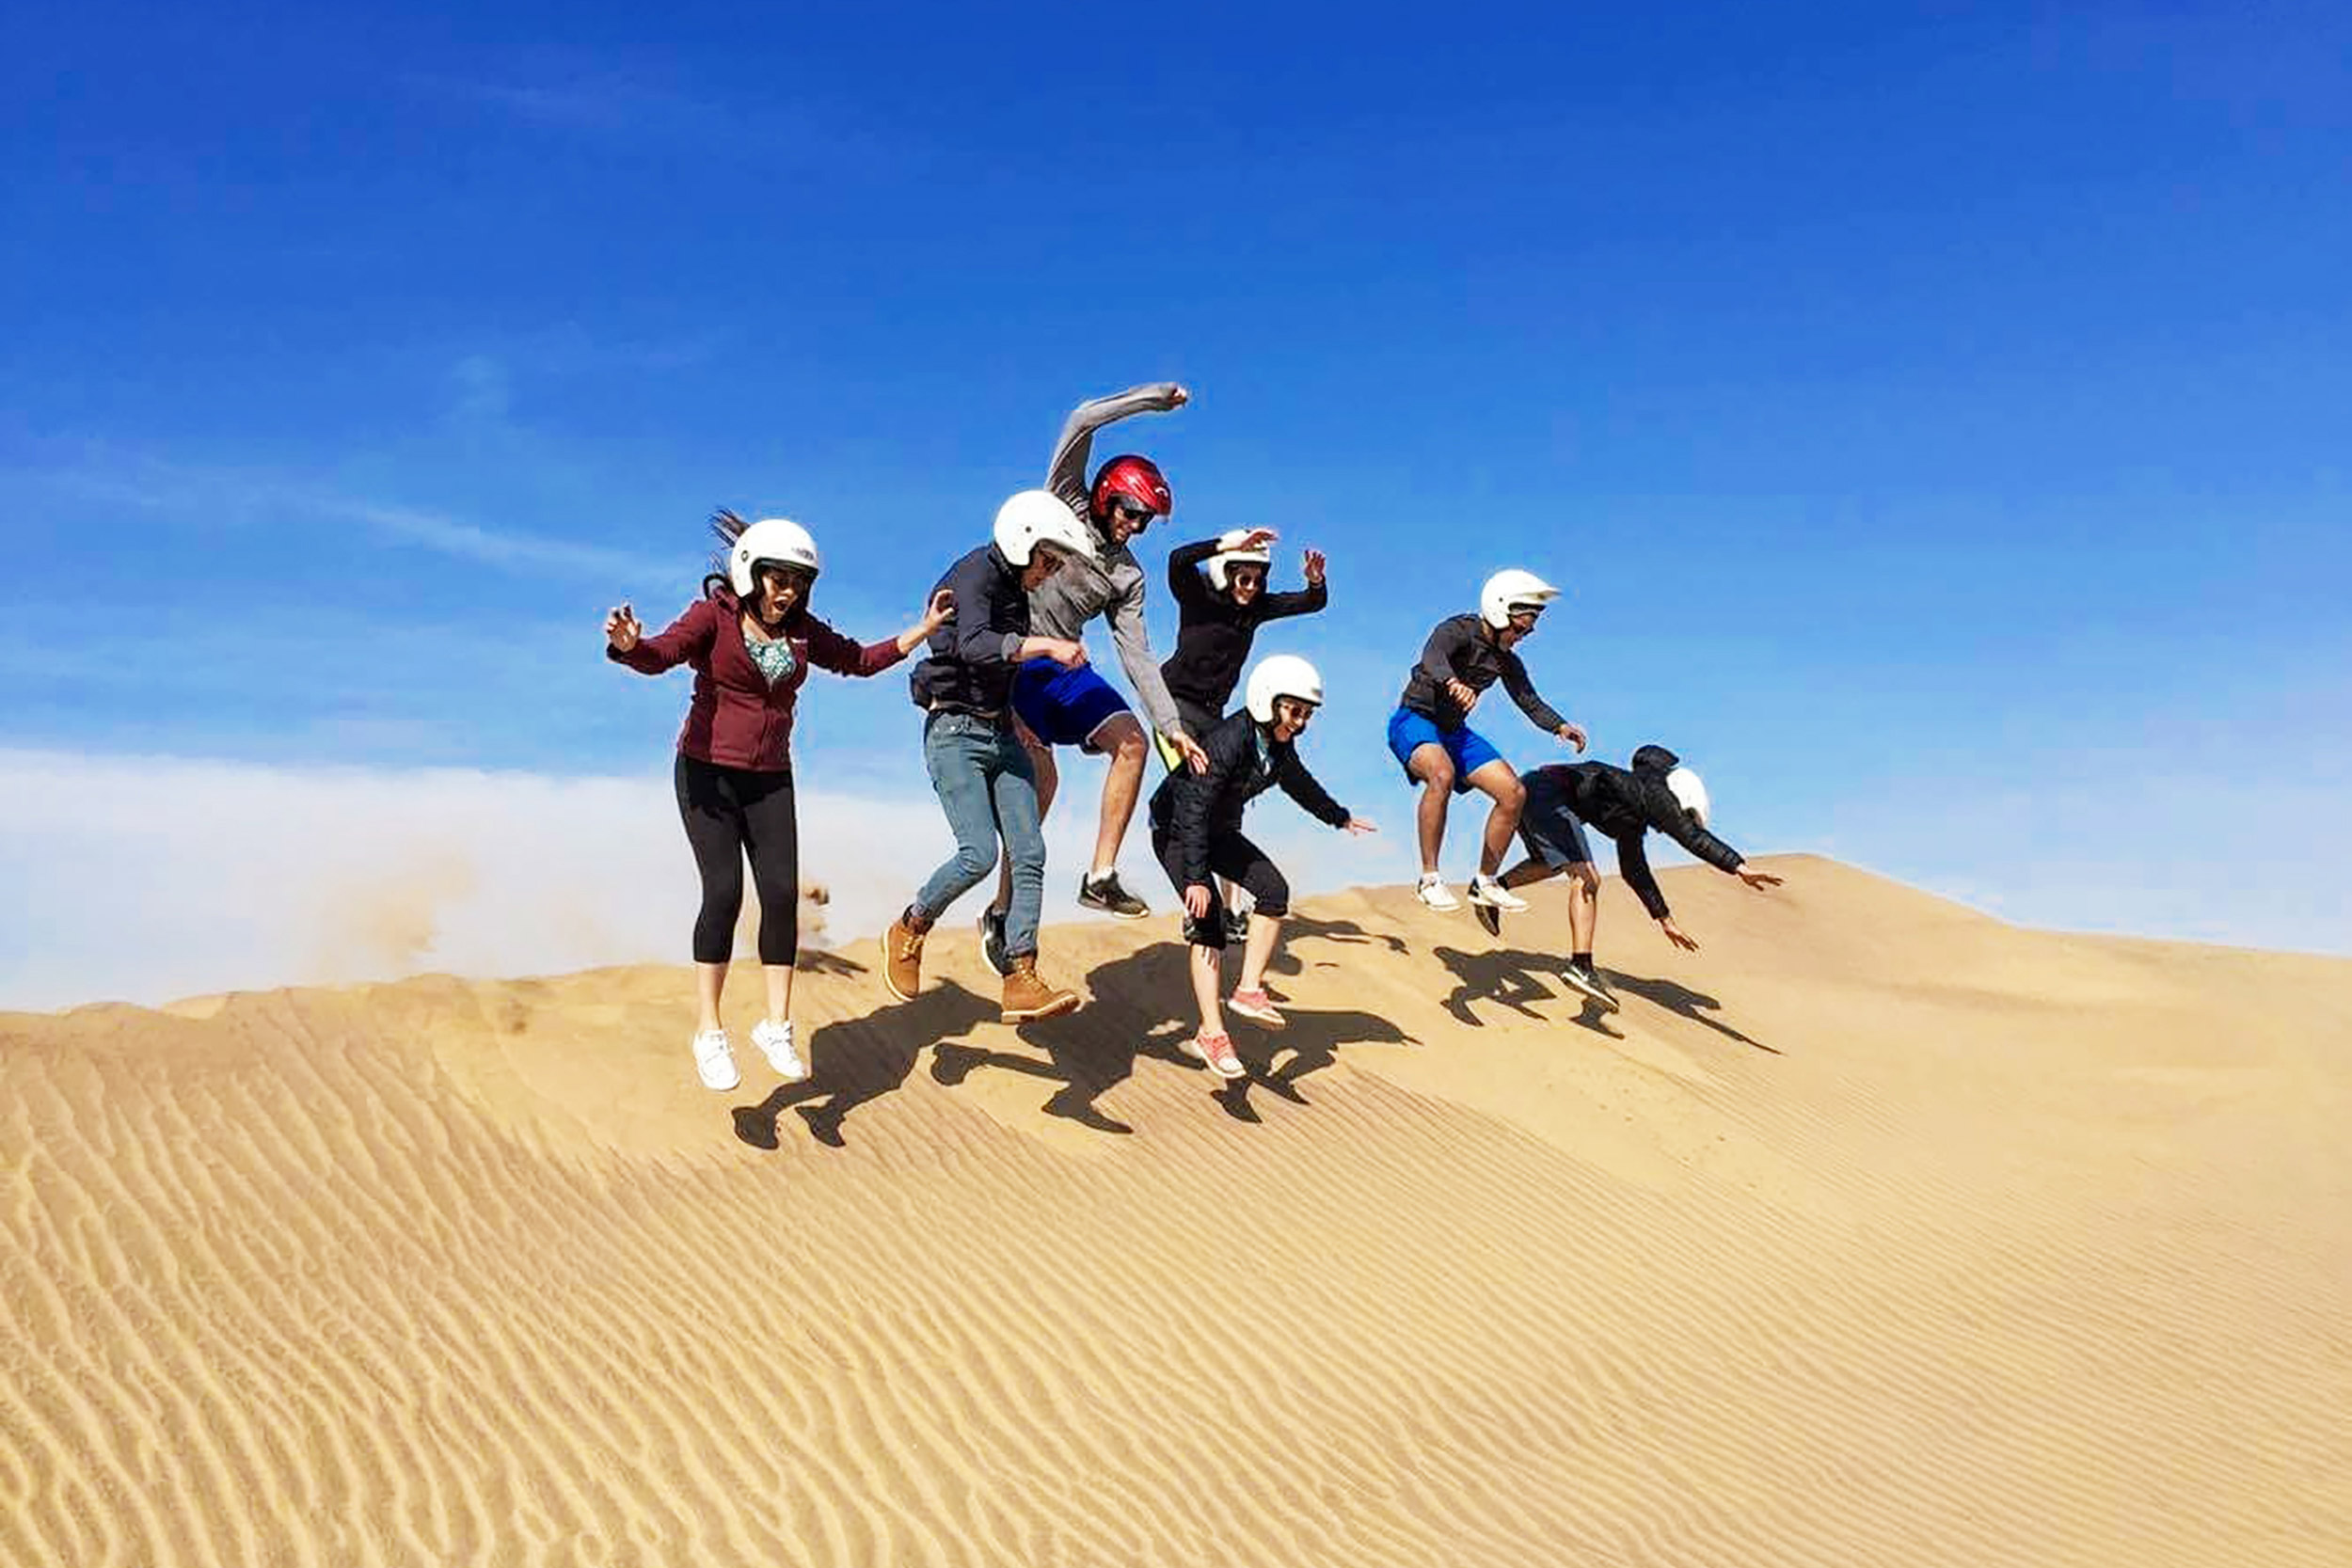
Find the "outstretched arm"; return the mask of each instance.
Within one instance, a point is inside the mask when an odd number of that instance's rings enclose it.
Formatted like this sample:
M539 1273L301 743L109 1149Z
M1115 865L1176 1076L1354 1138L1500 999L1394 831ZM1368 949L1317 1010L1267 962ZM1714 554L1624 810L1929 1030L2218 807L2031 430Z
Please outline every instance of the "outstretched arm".
M1353 819L1349 812L1336 801L1311 774L1294 751L1276 771L1276 782L1289 797L1311 816L1334 828L1346 828Z
M1188 392L1181 385L1172 382L1139 385L1119 393L1080 404L1068 417L1050 463L1046 486L1083 515L1088 505L1087 472L1093 433L1104 426L1138 413L1173 410L1188 401Z
M1515 654L1503 650L1500 662L1502 684L1525 715L1540 728L1556 735L1572 727L1536 693L1523 663Z
M608 616L606 657L646 674L658 674L709 650L719 623L720 606L707 597L692 604L661 634L644 636L629 607L626 603Z

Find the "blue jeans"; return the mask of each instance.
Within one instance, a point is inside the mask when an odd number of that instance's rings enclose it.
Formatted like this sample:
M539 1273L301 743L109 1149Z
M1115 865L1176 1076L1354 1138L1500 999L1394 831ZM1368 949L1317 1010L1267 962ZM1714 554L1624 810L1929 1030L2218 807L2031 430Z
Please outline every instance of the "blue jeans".
M956 855L936 870L914 897L914 913L933 922L960 897L995 871L1000 837L1011 863L1011 898L1006 923L1005 950L1009 958L1035 955L1041 911L1045 853L1033 767L1009 724L950 710L929 714L924 730L924 753L933 786L958 845Z

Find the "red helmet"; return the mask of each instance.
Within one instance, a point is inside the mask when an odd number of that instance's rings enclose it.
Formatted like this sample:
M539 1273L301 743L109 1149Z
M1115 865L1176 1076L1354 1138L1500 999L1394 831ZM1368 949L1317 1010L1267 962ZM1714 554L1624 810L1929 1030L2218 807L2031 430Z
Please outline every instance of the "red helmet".
M1098 470L1091 489L1090 507L1092 518L1097 525L1106 524L1114 499L1122 499L1161 517L1172 512L1172 491L1157 466L1143 456L1129 454L1111 458Z

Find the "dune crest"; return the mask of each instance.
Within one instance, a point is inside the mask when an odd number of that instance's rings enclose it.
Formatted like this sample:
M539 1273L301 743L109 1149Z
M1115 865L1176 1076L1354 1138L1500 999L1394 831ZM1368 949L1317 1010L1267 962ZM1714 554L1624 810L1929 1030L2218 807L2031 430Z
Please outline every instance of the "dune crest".
M1759 896L1698 868L1664 874L1699 956L1673 955L1618 885L1604 890L1602 963L1621 977L1622 1014L1587 1017L1554 970L1563 910L1544 894L1495 941L1386 890L1305 899L1275 980L1296 1022L1279 1037L1235 1029L1254 1082L1222 1095L1175 1053L1187 1003L1172 918L1049 930L1045 963L1093 997L1079 1014L1018 1032L1000 1027L968 930L942 932L922 998L891 1005L869 941L807 956L799 1010L815 1076L778 1089L746 1042L754 986L732 998L745 1087L710 1096L687 1063L691 976L668 966L481 984L442 978L0 1017L0 1562L14 1564L825 1563L1050 1564L2344 1564L2352 1555L2352 1350L2339 1323L2352 1273L2351 962L2021 930L1830 862L1791 856L1782 894Z

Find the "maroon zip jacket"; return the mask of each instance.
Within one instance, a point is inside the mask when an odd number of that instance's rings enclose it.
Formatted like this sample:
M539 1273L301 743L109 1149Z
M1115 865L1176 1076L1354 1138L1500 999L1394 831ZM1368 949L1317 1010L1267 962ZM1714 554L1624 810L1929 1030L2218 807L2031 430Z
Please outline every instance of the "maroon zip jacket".
M690 705L677 743L680 752L720 766L767 771L788 771L790 737L798 692L812 664L842 675L870 676L887 670L906 657L894 639L862 646L810 614L796 615L787 630L797 666L787 677L771 685L755 663L745 644L738 599L725 588L714 586L708 595L691 605L662 633L644 637L627 654L607 645L607 658L652 675L687 662L696 671Z

